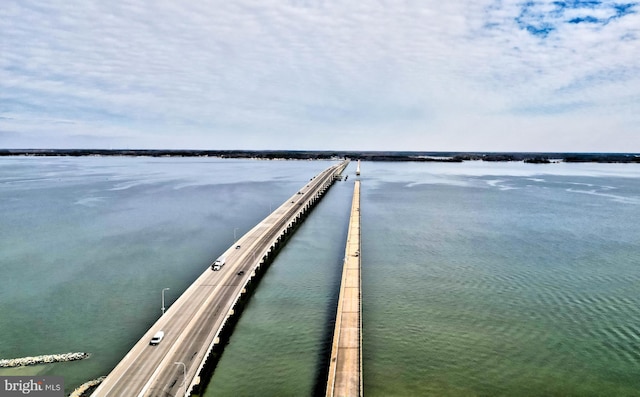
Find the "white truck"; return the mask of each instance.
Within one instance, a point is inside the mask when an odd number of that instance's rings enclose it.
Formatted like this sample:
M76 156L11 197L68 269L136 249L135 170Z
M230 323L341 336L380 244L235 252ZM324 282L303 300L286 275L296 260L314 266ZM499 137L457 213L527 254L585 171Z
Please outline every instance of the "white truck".
M219 257L212 265L212 270L217 271L218 271L224 266L225 262L225 258L223 257Z

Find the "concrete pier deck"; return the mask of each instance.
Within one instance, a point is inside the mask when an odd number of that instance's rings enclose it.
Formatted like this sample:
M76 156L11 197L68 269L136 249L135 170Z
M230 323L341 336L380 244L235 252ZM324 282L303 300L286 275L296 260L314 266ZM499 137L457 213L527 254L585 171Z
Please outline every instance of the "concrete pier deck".
M349 162L345 161L328 168L314 177L309 182L222 254L226 259L226 264L218 271L213 271L209 266L132 348L95 391L91 396L100 397L187 396L200 387L200 375L214 347L222 342L220 336L227 322L235 313L236 306L265 260L270 258L294 228L334 182L336 175L341 173ZM158 345L150 345L151 337L159 331L164 331L164 339Z
M360 251L361 247L360 238L360 181L356 181L355 184L345 254L344 264L333 340L326 394L326 397L363 396L362 377L362 321L361 298L361 262Z

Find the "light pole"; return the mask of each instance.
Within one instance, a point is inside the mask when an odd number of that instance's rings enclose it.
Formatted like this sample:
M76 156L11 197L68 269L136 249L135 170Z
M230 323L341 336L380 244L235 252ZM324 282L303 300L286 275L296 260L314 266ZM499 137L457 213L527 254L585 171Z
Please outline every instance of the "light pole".
M164 315L165 311L165 303L164 294L166 290L170 290L170 288L164 288L162 291L162 315Z
M182 365L183 369L183 378L182 382L180 386L180 389L186 382L186 367L184 363L182 362L174 362L175 365ZM186 389L184 393L185 395L186 393Z

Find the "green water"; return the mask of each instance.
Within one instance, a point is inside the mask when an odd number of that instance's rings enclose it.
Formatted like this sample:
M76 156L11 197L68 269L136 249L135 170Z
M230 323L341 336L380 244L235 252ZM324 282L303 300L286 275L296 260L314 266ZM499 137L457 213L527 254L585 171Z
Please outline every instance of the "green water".
M364 383L366 396L640 396L640 238L640 169L637 165L488 163L436 164L366 162L362 164L362 219ZM168 286L167 305L222 251L232 244L234 228L240 233L250 228L331 162L278 162L201 159L85 158L75 159L3 158L0 167L0 358L86 350L92 358L79 362L0 371L0 375L19 373L62 375L68 388L109 372L160 313L160 290ZM337 295L355 168L351 164L349 181L335 184L276 259L243 313L207 390L206 396L308 396L321 391Z
M640 236L640 227L636 220L640 202L640 185L635 168L617 167L623 178L601 174L616 171L616 167L574 167L563 165L551 168L513 164L486 165L481 163L447 167L414 166L415 175L405 175L407 167L371 165L372 183L363 182L362 215L363 228L364 348L365 395L376 396L402 395L467 396L575 396L640 395Z
M67 391L109 372L161 314L161 290L167 287L166 300L167 307L222 252L233 243L234 231L241 236L307 182L309 178L329 166L331 162L293 162L205 159L85 158L0 158L0 359L79 351L90 352L91 358L78 362L14 369L0 369L0 375L19 374L64 375Z

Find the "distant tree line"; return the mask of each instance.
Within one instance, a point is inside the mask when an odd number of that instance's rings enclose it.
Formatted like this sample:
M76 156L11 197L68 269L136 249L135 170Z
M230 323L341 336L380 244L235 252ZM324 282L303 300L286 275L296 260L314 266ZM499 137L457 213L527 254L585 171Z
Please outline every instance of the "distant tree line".
M360 151L303 151L271 150L169 150L135 149L0 149L0 156L137 156L160 157L202 157L276 159L294 159L307 160L316 159L327 160L341 158L349 158L354 160L373 161L414 162L452 162L475 161L523 161L527 163L543 164L561 161L568 162L631 163L640 163L640 154L622 153L566 153L484 152L424 152Z

